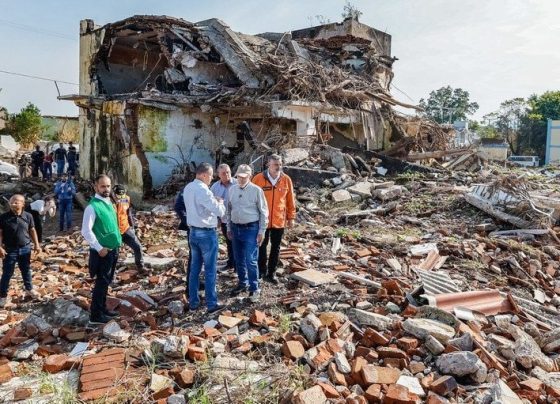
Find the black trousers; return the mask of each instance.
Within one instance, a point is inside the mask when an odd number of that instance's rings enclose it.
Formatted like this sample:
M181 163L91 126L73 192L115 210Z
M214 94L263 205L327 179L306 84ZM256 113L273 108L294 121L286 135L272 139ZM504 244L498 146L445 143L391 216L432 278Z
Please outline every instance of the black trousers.
M26 210L31 213L33 217L34 221L35 228L37 235L39 243L42 243L43 226L43 222L42 217L38 212L32 209Z
M112 250L104 257L100 257L98 252L94 249L90 249L89 264L90 277L95 278L95 283L92 292L92 298L90 310L91 317L95 317L101 315L106 309L106 299L109 286L113 279L115 273L118 256L118 248L113 250Z
M122 235L122 239L123 243L130 247L133 251L135 259L135 264L137 268L143 267L143 255L142 246L132 227L128 227L130 228Z
M266 275L272 275L275 273L279 260L280 246L284 231L284 228L270 228L266 230L264 239L259 249L259 256L258 260L259 272L259 276L262 277ZM269 241L271 245L270 254L267 261L267 248Z
M228 258L227 263L227 267L230 268L234 268L235 266L233 247L232 240L230 240L227 236L227 224L223 223L221 223L221 229L222 233L225 238L227 247Z

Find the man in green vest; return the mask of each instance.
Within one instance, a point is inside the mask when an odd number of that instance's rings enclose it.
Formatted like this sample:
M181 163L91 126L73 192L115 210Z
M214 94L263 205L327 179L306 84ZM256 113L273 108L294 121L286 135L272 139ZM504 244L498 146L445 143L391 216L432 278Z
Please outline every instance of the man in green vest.
M81 233L90 246L89 268L90 276L96 280L92 292L92 298L90 310L90 323L106 323L119 314L106 309L106 298L109 286L112 282L116 267L118 256L118 250L122 242L117 220L117 216L110 197L111 189L111 178L103 174L96 177L94 185L96 193L89 203L84 213Z

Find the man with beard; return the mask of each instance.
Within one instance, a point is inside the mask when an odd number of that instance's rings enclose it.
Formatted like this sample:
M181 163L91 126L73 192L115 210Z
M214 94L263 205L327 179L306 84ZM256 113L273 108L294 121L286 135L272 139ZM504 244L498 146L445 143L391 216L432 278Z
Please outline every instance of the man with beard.
M111 179L103 174L96 177L94 186L96 193L89 203L84 212L82 227L82 234L90 247L89 268L90 276L96 280L92 292L92 299L90 309L90 322L99 324L108 322L118 314L107 309L106 300L108 289L114 277L118 256L118 251L122 241L121 234L119 230L116 212L110 197L111 191Z

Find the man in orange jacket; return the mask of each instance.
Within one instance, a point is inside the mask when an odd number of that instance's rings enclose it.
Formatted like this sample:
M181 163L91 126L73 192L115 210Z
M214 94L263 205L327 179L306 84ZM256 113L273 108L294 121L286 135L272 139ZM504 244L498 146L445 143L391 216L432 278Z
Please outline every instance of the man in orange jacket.
M130 197L126 193L126 188L122 185L117 184L114 188L114 193L113 200L117 214L118 227L122 238L122 242L130 247L133 251L135 259L135 264L138 272L143 274L146 273L144 266L143 257L142 246L135 232L136 221L132 212Z
M274 284L278 283L275 274L279 259L280 247L281 242L285 228L293 226L296 215L295 201L292 181L290 177L282 172L282 159L280 155L273 154L268 157L268 161L267 170L256 175L253 179L253 183L259 186L263 189L267 203L269 213L268 224L264 239L259 249L259 257L258 261L259 269L259 276ZM270 254L267 261L267 247L270 240L271 245Z

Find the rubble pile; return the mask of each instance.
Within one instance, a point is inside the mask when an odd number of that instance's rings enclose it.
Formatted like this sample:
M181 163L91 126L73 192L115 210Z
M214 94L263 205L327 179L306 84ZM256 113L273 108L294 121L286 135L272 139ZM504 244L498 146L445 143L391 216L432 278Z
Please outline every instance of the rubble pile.
M298 186L298 225L288 233L281 251L280 285L272 287L264 282L260 303L252 304L245 297L227 298L237 279L232 272L219 272L218 295L227 305L226 311L210 315L203 310L188 311L184 294L188 248L184 235L177 232L175 215L166 204L138 214L138 233L144 244L149 275L138 274L129 251L121 251L121 263L107 306L121 315L103 327L88 326L91 281L87 269L87 247L79 232L47 240L43 255L33 258L34 284L43 298L41 302L24 301L20 278L11 289L12 305L0 310L0 393L8 400L101 400L124 402L228 402L337 403L556 402L560 397L559 357L560 341L560 246L555 219L543 227L518 227L471 204L467 196L477 184L526 184L510 181L502 169L490 165L477 172L408 171L394 176L378 174L385 161L324 146L307 154L285 149L284 156L292 159L291 167L309 169L307 176L315 175L320 186ZM530 192L518 195L511 185L507 191L538 207L543 200L553 207L558 191L556 173L531 171ZM320 173L328 172L332 176L324 180ZM513 218L520 211L506 210Z

